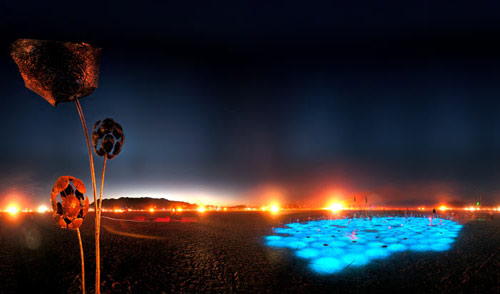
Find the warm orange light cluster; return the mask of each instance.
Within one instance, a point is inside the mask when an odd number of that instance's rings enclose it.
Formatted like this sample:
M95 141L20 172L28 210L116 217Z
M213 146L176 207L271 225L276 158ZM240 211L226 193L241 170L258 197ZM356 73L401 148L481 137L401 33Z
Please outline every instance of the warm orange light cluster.
M332 212L336 212L343 209L343 207L342 203L338 202L334 203L332 203L329 207L329 208Z
M41 205L37 208L37 212L40 213L44 213L48 211L48 207L44 205Z
M441 205L439 209L442 211L446 211L448 208L444 205L442 205L442 207Z
M17 215L15 214L19 213L19 208L15 205L10 205L7 209L6 211L10 214L13 215Z
M276 213L280 210L279 209L278 205L274 204L273 204L270 209L270 210L272 213Z
M199 208L198 206L198 211L201 213L205 212L205 210L206 210L204 206L200 206Z

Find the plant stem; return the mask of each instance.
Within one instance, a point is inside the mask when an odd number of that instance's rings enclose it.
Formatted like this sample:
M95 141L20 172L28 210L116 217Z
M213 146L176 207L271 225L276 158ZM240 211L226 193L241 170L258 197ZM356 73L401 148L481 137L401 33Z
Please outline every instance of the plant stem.
M80 248L81 262L82 273L81 277L82 281L82 288L83 294L85 294L85 274L84 257L84 253L83 248L80 231L81 230L77 229L77 233L79 241Z
M101 183L99 201L99 217L98 215L99 221L99 226L101 221L102 205L102 198L104 181L106 165L107 161L107 153L105 153L104 158L102 173Z
M88 151L92 184L94 200L95 208L95 236L96 258L96 282L95 293L100 294L100 259L99 236L99 230L98 215L99 213L97 203L97 199L96 186L94 166L93 160L92 151L88 130L82 109L78 97L75 101L78 112L82 125L86 141Z

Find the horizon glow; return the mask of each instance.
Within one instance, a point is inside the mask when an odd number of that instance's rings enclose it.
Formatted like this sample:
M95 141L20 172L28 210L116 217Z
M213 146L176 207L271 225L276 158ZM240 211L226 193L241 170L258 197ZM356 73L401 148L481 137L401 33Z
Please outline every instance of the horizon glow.
M278 248L286 248L293 249L297 257L309 260L311 270L319 274L333 274L352 266L357 267L367 265L373 260L386 258L397 252L414 251L418 252L433 251L437 252L449 250L460 232L462 225L450 220L435 218L431 223L429 218L379 217L371 220L361 218L312 221L305 223L291 223L282 228L277 228L273 230L276 235L266 236L265 241L267 246Z

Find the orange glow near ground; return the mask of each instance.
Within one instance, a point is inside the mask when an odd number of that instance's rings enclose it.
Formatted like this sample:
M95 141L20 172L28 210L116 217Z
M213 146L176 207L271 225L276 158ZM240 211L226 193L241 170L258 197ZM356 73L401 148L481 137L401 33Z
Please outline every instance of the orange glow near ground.
M279 211L279 207L275 204L271 206L270 211L274 213L278 212Z
M37 212L40 213L44 213L48 211L48 207L44 205L41 205L37 208Z
M154 208L150 208L149 211L150 212L152 213L156 211L155 210Z
M443 211L447 210L447 207L443 205L439 208L442 212Z
M10 214L13 215L17 215L15 214L19 213L19 209L18 207L14 205L10 205L7 209L6 211Z
M198 211L202 213L205 212L205 207L201 206L198 208Z
M331 211L336 212L343 209L343 207L341 203L334 203L330 205L329 208Z

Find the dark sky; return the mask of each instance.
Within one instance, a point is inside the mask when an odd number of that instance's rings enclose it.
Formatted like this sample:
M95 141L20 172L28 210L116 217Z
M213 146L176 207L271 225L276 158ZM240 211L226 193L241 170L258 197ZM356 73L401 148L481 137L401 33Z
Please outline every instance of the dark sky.
M93 94L81 100L89 125L106 117L112 117L123 125L126 141L122 153L108 164L104 197L149 196L219 204L264 203L276 200L324 205L328 198L354 195L369 195L374 203L385 205L416 205L455 200L474 202L481 194L486 204L500 205L500 88L499 3L480 1L455 1L448 6L431 1L366 1L264 1L223 1L213 5L211 1L111 2L0 1L0 76L1 80L0 129L3 138L0 147L0 204L16 197L39 203L48 203L50 188L58 176L69 174L83 179L90 189L88 162L81 128L74 103L61 104L55 108L26 88L9 53L8 46L16 37L87 42L103 48L99 87ZM96 158L98 175L103 159Z

